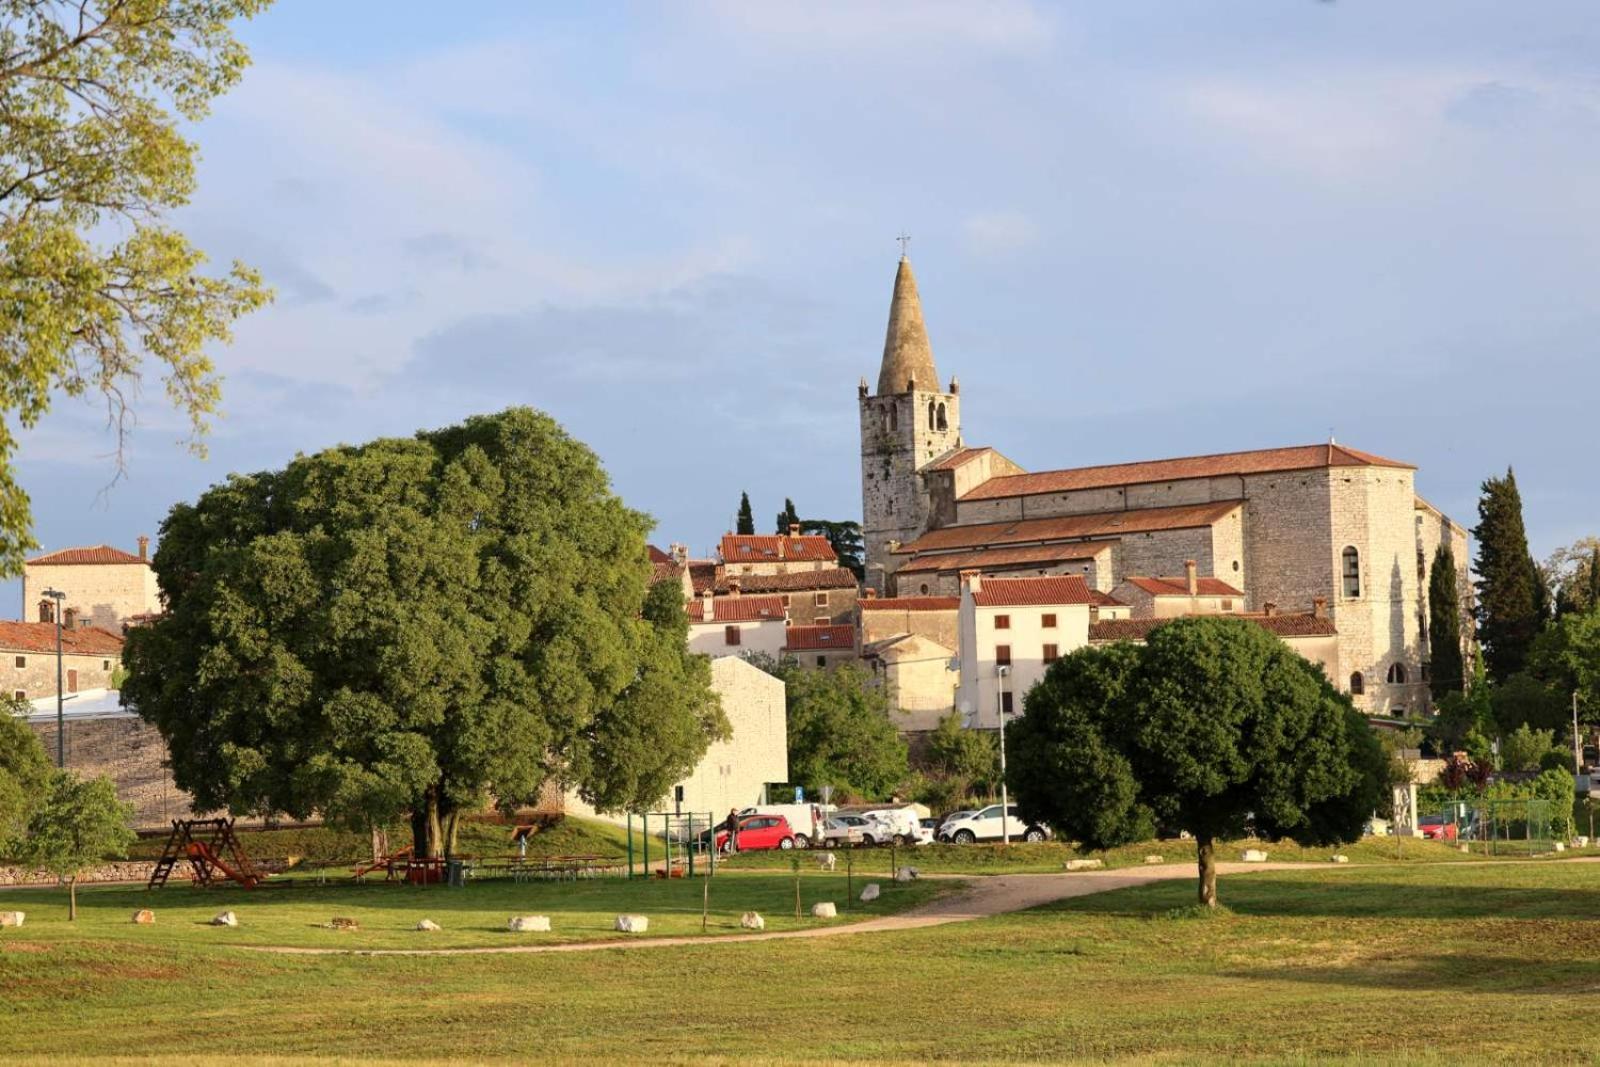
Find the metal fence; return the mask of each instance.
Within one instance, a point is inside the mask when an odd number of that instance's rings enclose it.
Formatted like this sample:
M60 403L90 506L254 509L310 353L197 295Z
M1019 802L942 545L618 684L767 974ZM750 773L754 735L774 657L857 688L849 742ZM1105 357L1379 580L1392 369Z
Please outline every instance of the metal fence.
M1440 811L1443 827L1442 837L1471 847L1472 851L1490 855L1538 855L1555 851L1550 801L1542 799L1520 798L1449 803Z

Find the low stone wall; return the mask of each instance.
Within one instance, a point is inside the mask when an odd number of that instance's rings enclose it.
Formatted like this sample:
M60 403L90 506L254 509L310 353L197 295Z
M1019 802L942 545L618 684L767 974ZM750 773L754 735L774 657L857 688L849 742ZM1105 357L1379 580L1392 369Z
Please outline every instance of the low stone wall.
M79 883L100 882L148 882L156 864L152 861L122 861L108 863L91 869L80 876ZM31 885L54 885L58 882L56 876L47 871L15 867L0 866L0 886Z

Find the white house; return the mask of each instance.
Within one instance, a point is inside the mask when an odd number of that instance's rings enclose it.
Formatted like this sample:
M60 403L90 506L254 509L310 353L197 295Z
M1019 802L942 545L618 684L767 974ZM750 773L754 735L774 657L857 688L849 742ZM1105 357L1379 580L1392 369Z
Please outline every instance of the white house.
M787 612L779 595L734 595L718 597L708 588L705 593L691 601L686 607L689 623L688 647L691 651L716 658L760 653L780 659L787 642Z
M1021 699L1058 657L1088 644L1091 613L1102 597L1080 575L1015 578L985 578L975 571L963 573L958 625L960 673L957 707L973 727L997 728L1002 710L1009 714L1021 713Z

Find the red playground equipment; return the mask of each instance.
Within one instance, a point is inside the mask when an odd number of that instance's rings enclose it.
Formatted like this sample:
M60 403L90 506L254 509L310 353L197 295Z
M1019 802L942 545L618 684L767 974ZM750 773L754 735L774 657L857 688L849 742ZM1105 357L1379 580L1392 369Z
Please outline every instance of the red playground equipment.
M246 888L255 888L264 882L263 876L257 872L233 830L234 819L208 819L173 820L173 829L165 848L151 875L147 889L155 889L164 886L177 862L186 859L192 867L194 884L205 888L220 878L233 881Z

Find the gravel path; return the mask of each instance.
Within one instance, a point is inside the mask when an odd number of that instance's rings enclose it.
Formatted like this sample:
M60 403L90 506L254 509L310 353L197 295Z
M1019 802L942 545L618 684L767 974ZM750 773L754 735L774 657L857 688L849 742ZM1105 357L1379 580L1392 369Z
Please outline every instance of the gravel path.
M683 936L562 943L435 949L349 949L257 946L238 946L242 950L297 955L422 956L579 952L845 936L889 931L912 930L980 919L1018 911L1061 900L1174 879L1193 879L1198 877L1194 863L1172 863L1135 868L1056 874L1028 874L962 877L962 888L904 913L859 922L790 931L710 936ZM1223 863L1218 864L1219 875L1266 870L1326 869L1331 865L1299 863Z

